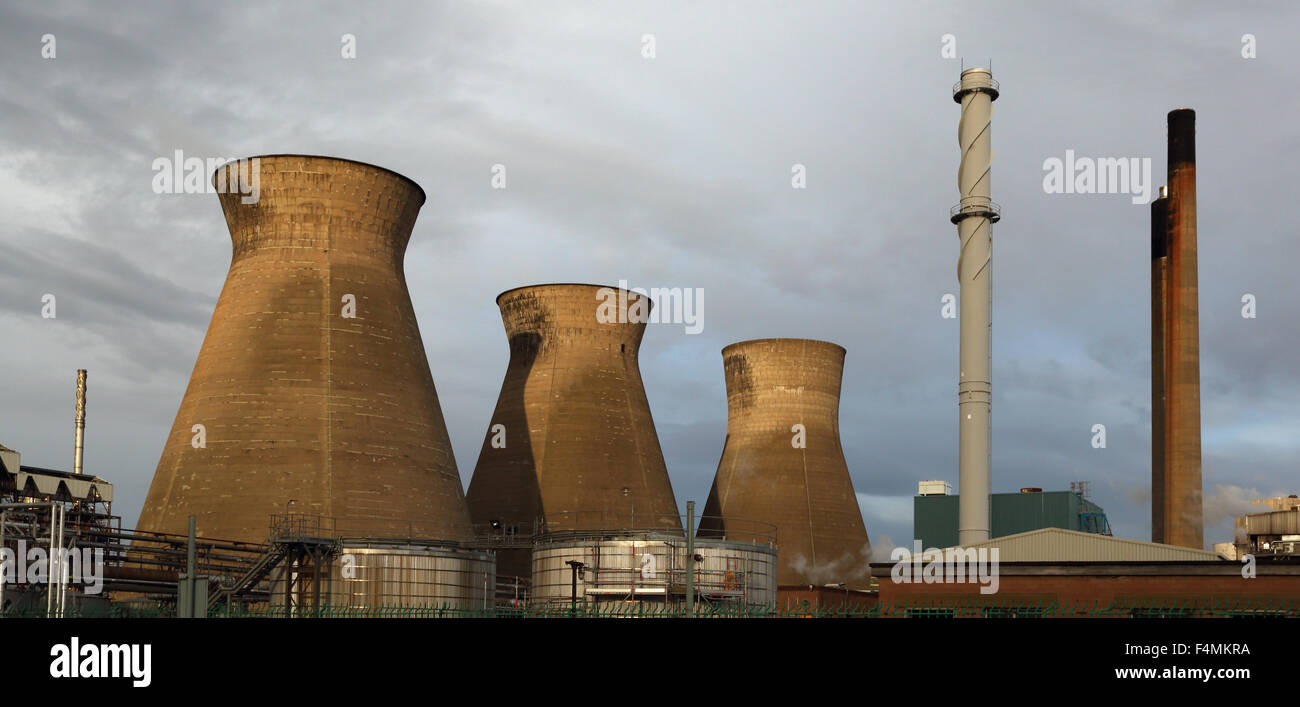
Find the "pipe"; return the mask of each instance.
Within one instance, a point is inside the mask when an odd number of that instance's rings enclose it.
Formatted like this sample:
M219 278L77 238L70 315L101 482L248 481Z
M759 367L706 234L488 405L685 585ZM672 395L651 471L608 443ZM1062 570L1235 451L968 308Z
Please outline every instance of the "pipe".
M959 544L964 546L990 539L991 445L991 225L1000 219L999 208L991 201L991 124L992 102L999 96L999 87L988 69L972 68L962 72L952 98L961 105L959 136L961 156L958 174L960 202L951 212L951 221L957 225L960 244L958 275L960 288L959 453Z
M1167 186L1161 186L1159 197L1151 202L1151 342L1152 476L1151 480L1152 500L1152 542L1165 543L1166 494L1165 403L1165 334L1167 315L1168 263L1167 222L1168 214Z
M1195 155L1195 112L1190 109L1178 109L1168 113L1168 218L1167 222L1168 264L1167 317L1165 331L1165 431L1166 445L1165 512L1165 543L1203 549L1203 524L1200 413L1196 170Z
M57 616L61 619L64 615L64 610L66 603L67 586L68 580L67 558L64 552L66 507L59 505L58 510L59 521L58 540L58 548L56 554L58 561L58 578L59 596L56 604Z
M186 568L187 578L194 578L196 571L196 516L190 515L188 519L187 553Z
M75 431L75 446L73 472L79 475L83 473L83 458L87 373L86 369L78 369L77 373Z
M52 552L47 559L47 610L46 617L49 618L52 607L53 589L53 569L50 564L54 557ZM48 548L52 551L55 545L55 528L56 504L50 503L50 535Z
M686 571L685 585L686 601L686 615L690 617L694 616L695 593L694 580L695 562L694 558L695 550L694 539L695 529L695 501L687 501L686 547L686 561L685 565Z
M5 547L4 541L5 531L7 524L8 509L0 509L0 550ZM4 605L3 596L5 580L5 570L3 561L0 561L0 617L3 617ZM15 573L17 569L16 565L17 557L15 557Z

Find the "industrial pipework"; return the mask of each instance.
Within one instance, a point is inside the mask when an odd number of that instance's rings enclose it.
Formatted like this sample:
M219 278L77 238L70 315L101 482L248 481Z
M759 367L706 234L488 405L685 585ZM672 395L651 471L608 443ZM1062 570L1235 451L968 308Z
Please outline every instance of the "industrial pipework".
M960 286L959 458L959 543L964 546L990 539L991 445L991 225L1000 220L1000 208L991 199L991 123L992 103L999 95L999 85L986 68L972 68L962 72L960 81L953 88L953 99L962 106L958 137L961 153L958 177L960 201L950 212L950 220L957 225L960 247L958 274Z

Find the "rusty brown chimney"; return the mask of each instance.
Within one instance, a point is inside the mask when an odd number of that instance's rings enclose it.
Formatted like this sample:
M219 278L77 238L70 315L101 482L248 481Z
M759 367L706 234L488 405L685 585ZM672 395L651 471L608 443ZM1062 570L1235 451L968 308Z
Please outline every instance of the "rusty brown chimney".
M1162 289L1163 309L1160 385L1165 397L1159 424L1163 445L1153 445L1162 457L1161 469L1153 472L1153 488L1159 476L1162 488L1153 494L1153 522L1159 517L1163 530L1152 536L1167 544L1203 548L1203 524L1200 419L1199 340L1196 217L1195 114L1192 109L1177 109L1168 114L1168 161L1164 279ZM1161 207L1152 207L1154 216ZM1158 499L1161 508L1154 511Z
M1167 229L1167 187L1162 186L1158 198L1151 202L1151 334L1152 436L1152 498L1152 541L1158 543L1165 542L1165 489L1166 475L1165 428L1165 341L1168 262Z

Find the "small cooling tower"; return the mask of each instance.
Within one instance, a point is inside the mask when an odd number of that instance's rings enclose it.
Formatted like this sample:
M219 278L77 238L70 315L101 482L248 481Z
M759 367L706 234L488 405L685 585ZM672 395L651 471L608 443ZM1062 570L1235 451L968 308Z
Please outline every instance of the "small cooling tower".
M425 193L412 181L391 171L362 163L325 157L274 154L250 160L260 192L255 202L237 191L219 195L233 242L232 263L191 378L153 480L137 527L182 534L192 513L202 536L265 542L270 514L299 513L331 517L361 535L464 539L473 535L458 473L403 273L404 252ZM219 185L233 183L234 163L218 169L213 181Z
M841 447L838 420L844 348L828 342L797 339L763 339L733 344L723 349L728 406L727 438L701 524L701 536L745 540L742 528L727 528L725 518L752 519L776 524L779 553L779 585L865 584L869 577L869 541Z
M511 289L497 298L509 342L510 358L502 389L466 496L474 522L526 536L539 531L681 527L680 519L639 370L638 353L651 302L642 295L617 288L577 284L552 284ZM500 555L500 574L531 575L525 552Z

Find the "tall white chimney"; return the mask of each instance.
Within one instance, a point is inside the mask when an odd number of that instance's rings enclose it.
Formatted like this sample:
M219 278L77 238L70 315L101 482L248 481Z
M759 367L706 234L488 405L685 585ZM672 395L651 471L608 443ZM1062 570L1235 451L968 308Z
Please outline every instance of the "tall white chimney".
M75 446L73 470L75 474L83 474L83 456L87 373L86 369L78 369L77 374L75 430Z
M960 202L950 211L951 221L957 226L960 243L958 274L960 291L959 457L959 544L964 546L990 539L991 438L991 225L1000 219L1000 209L991 199L991 124L992 102L999 96L999 87L988 69L973 68L963 71L953 90L953 99L961 105L959 136L961 155L958 175Z

